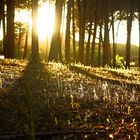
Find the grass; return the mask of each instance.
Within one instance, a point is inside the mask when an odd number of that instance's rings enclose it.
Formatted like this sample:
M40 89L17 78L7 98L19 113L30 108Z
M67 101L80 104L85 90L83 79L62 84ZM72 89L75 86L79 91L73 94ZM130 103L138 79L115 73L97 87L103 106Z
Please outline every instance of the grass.
M24 134L30 139L34 139L43 136L52 138L53 137L60 139L98 139L102 138L107 139L119 139L123 138L130 139L139 139L139 127L140 129L139 121L140 116L139 90L125 86L118 85L105 80L93 78L78 72L72 71L65 65L58 63L44 63L42 62L34 63L26 61L14 60L0 60L1 80L0 107L0 122L1 126L0 131L1 136L5 135ZM98 74L98 68L96 73L95 69L93 74ZM82 69L86 71L87 70L83 65ZM111 71L106 69L109 73ZM115 73L117 73L116 69Z

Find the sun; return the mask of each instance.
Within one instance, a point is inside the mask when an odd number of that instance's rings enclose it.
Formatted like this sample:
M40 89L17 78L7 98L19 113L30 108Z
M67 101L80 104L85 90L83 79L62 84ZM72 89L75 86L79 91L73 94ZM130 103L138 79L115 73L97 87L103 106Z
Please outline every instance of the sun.
M44 40L47 38L50 38L52 35L54 27L54 20L55 10L54 5L52 5L48 3L44 3L41 7L40 6L38 10L37 25L37 30L39 39L43 41Z

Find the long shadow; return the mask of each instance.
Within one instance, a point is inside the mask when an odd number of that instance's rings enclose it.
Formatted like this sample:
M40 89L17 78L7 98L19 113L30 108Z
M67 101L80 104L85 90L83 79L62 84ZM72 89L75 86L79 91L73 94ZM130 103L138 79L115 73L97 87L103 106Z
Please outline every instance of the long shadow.
M108 77L109 78L105 77L106 78L97 75L93 73L91 74L90 72L83 70L83 69L76 66L70 65L69 68L71 71L75 71L76 73L80 73L87 76L88 77L99 80L104 81L106 81L112 84L114 84L122 86L126 86L127 88L132 90L134 88L139 91L140 91L140 84L135 83L125 82L115 79L111 79Z
M39 61L35 62L31 60L26 67L24 74L15 82L13 87L8 91L8 93L3 96L0 96L0 135L18 134L22 134L24 133L27 135L28 139L33 139L28 137L34 137L34 133L36 128L37 128L40 123L39 121L42 121L40 117L39 119L41 108L43 109L45 107L41 105L41 101L43 101L44 97L47 92L47 85L48 75L45 71L44 64Z
M83 135L93 134L93 137L96 137L95 133L89 131L85 131L81 132L81 130L79 131L56 131L56 133L48 130L45 128L53 128L54 123L52 119L50 107L49 109L47 100L48 96L48 91L52 90L48 89L49 85L48 84L48 80L50 80L50 76L48 72L46 72L46 70L44 66L44 64L39 61L35 62L33 61L29 61L29 62L24 73L20 79L18 79L14 85L14 86L11 90L10 89L8 94L3 96L0 96L0 139L4 139L25 140L29 139L30 140L35 139L34 137L41 140L46 139L52 139L53 135L57 137L57 139L61 139L65 138L63 136L67 135L74 136L70 139L81 139L85 136ZM100 134L104 136L106 135L106 132L101 132ZM34 133L36 132L48 132L46 133ZM81 134L83 136L80 138ZM55 85L52 87L55 88ZM59 115L61 115L59 111ZM77 138L75 138L76 135ZM70 114L65 114L68 115Z

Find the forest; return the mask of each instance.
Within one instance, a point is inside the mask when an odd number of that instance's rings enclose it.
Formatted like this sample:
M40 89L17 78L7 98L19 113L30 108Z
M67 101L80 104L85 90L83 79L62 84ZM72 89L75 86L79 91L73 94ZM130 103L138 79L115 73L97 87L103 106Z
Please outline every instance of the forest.
M140 140L140 0L45 0L0 0L0 127L0 140L79 140Z

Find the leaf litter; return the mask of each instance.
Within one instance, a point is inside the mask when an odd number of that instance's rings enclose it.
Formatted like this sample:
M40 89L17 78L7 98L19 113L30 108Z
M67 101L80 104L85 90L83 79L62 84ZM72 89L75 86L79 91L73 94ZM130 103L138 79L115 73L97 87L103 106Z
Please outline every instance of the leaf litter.
M79 139L103 138L106 139L139 139L140 117L140 99L139 90L134 88L130 89L124 85L121 86L101 79L92 78L80 73L70 70L69 67L60 63L47 63L43 62L39 63L32 63L28 61L13 60L7 59L5 60L0 60L0 86L0 122L1 126L0 131L0 135L26 133L31 133L31 129L35 131L35 133L42 132L59 132L57 133L63 132L65 139L77 137ZM98 73L94 69L94 73L102 76L102 72L97 69ZM116 71L112 73L117 76L119 72ZM110 70L106 69L106 73L110 73ZM87 71L87 69L82 66L85 71ZM129 75L133 75L130 71ZM78 137L78 133L82 137Z

